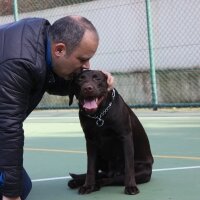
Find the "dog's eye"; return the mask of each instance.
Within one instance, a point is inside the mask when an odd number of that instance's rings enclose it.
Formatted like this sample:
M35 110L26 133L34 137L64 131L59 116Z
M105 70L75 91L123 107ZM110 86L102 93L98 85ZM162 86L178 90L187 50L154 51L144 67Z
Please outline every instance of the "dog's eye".
M93 79L97 81L98 81L102 80L96 75L93 75Z
M78 80L81 81L85 78L84 77L82 74L81 76L79 76Z

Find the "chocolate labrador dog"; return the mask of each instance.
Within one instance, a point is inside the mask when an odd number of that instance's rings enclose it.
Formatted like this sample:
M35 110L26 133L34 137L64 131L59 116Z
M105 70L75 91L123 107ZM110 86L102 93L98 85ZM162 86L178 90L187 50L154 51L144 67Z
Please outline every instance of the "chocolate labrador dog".
M105 74L100 71L94 70L86 70L79 74L74 80L73 90L70 96L70 100L69 104L72 104L74 94L78 100L79 108L79 116L81 125L86 138L87 162L87 173L78 175L74 174L70 174L72 178L68 183L69 188L79 188L79 194L87 194L100 189L101 186L116 185L125 185L125 194L133 195L139 193L138 188L136 184L144 183L150 181L152 172L153 159L148 138L146 133L142 125L137 117L124 101L115 88L108 92L107 78Z

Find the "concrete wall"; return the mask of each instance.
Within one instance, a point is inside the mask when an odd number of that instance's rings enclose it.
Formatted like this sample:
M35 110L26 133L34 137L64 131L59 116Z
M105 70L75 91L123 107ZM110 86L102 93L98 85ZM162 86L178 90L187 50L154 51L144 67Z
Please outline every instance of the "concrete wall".
M186 104L193 103L200 103L200 69L193 70L189 70L181 69L177 70L171 69L173 70L159 70L157 73L157 83L158 103L161 104L173 104L171 105L182 103ZM150 79L149 72L144 72L146 71L141 72L137 72L127 73L126 74L122 73L114 73L115 81L115 86L127 103L132 106L140 106L150 105L152 101ZM46 94L38 107L49 107L53 108L57 107L60 108L64 108L68 107L68 97L63 97L51 96ZM77 106L77 102L75 98L73 106ZM177 78L181 80L177 83Z

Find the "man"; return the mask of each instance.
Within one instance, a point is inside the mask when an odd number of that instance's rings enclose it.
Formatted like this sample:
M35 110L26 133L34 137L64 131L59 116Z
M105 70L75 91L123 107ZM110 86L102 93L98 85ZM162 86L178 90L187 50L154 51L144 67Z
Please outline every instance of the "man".
M95 28L91 22L85 18L80 16L68 16L58 20L51 25L47 20L39 18L30 18L21 20L17 22L0 26L0 119L0 199L5 200L22 200L26 198L32 187L30 178L23 168L23 149L24 141L23 122L27 117L39 103L45 91L51 94L60 95L68 95L70 88L70 80L74 73L81 70L90 68L90 61L97 49L99 41L99 37ZM113 80L112 75L108 74L108 84L112 87Z

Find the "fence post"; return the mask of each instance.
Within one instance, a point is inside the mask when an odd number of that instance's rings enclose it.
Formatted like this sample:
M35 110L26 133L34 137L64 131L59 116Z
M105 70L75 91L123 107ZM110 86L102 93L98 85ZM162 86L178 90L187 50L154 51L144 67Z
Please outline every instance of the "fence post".
M14 17L15 21L18 21L19 20L18 13L18 1L17 0L13 0L13 7Z
M145 0L146 6L146 11L147 23L148 41L149 52L150 68L150 76L151 82L152 96L152 100L153 110L157 110L157 106L158 102L157 97L157 92L156 75L154 59L153 41L152 25L151 16L151 11L150 0Z

